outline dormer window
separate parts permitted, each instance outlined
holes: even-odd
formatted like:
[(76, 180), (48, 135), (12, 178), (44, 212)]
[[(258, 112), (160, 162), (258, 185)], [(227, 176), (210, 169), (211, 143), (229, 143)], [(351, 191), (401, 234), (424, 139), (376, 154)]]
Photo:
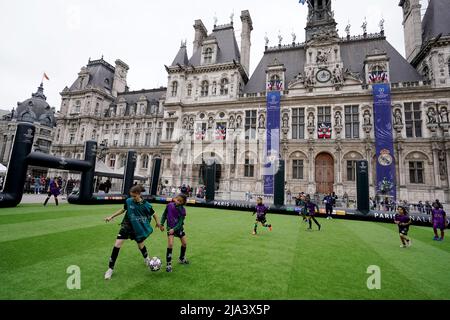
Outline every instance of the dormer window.
[(204, 53), (204, 63), (206, 64), (210, 64), (212, 63), (213, 53), (213, 49), (211, 48), (206, 48), (205, 52)]
[(202, 82), (201, 87), (201, 96), (204, 97), (208, 96), (209, 94), (209, 82), (205, 80), (205, 81)]
[(229, 83), (228, 79), (225, 78), (221, 80), (220, 89), (220, 94), (223, 95), (227, 95), (228, 93), (228, 87)]
[(178, 82), (176, 81), (175, 80), (172, 84), (171, 91), (171, 95), (172, 97), (176, 97), (177, 96), (178, 88)]
[(422, 73), (425, 80), (429, 80), (430, 79), (430, 75), (428, 66), (425, 66), (423, 69)]

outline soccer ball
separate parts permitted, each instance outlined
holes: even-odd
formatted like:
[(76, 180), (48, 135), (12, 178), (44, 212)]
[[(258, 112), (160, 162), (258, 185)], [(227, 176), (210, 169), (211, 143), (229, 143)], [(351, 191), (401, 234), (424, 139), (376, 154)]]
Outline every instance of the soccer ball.
[(148, 265), (151, 271), (155, 272), (160, 270), (161, 268), (162, 263), (159, 257), (154, 257), (149, 261), (149, 265)]

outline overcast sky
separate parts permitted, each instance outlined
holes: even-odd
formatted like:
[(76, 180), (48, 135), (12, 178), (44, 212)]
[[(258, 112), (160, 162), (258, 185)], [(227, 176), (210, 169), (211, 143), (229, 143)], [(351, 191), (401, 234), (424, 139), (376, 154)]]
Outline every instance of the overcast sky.
[[(279, 31), (284, 38), (283, 43), (287, 44), (292, 42), (291, 32), (296, 32), (298, 43), (305, 40), (304, 29), (306, 22), (307, 6), (300, 5), (298, 0), (229, 0), (225, 1), (195, 0), (188, 1), (178, 0), (153, 1), (143, 0), (20, 0), (14, 1), (0, 0), (0, 109), (10, 109), (31, 96), (39, 84), (44, 70), (51, 80), (44, 83), (48, 103), (60, 110), (60, 93), (65, 86), (70, 86), (76, 79), (81, 67), (87, 64), (89, 58), (97, 59), (104, 55), (104, 59), (112, 64), (118, 58), (129, 64), (128, 84), (131, 90), (148, 89), (167, 85), (167, 76), (163, 64), (170, 65), (179, 49), (181, 40), (187, 39), (190, 55), (194, 36), (193, 23), (195, 19), (202, 19), (209, 32), (217, 15), (218, 24), (230, 23), (230, 15), (234, 12), (235, 31), (240, 46), (240, 10), (248, 9), (253, 19), (254, 29), (252, 36), (251, 70), (253, 71), (263, 54), (265, 32), (270, 40), (270, 45), (277, 44)], [(384, 17), (387, 38), (400, 53), (404, 55), (402, 12), (398, 6), (399, 0), (333, 0), (333, 8), (341, 37), (345, 34), (345, 26), (350, 22), (352, 35), (361, 34), (362, 21), (367, 17), (369, 33), (379, 31), (378, 22)], [(422, 0), (424, 6), (428, 0)]]

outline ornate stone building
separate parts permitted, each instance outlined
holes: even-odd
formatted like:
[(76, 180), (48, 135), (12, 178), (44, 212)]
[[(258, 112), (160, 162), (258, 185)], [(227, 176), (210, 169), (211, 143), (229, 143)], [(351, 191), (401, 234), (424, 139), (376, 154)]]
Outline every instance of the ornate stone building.
[[(55, 108), (50, 106), (47, 102), (44, 93), (43, 83), (41, 83), (36, 93), (32, 94), (31, 98), (17, 104), (17, 108), (13, 109), (10, 113), (3, 116), (0, 121), (0, 163), (7, 165), (18, 122), (28, 122), (33, 123), (36, 127), (36, 135), (34, 149), (46, 153), (50, 153), (51, 146), (53, 141), (53, 132), (56, 124), (55, 117)], [(38, 174), (44, 174), (48, 171), (45, 169), (31, 168), (33, 175)]]
[(105, 164), (118, 169), (128, 148), (139, 152), (138, 173), (150, 174), (149, 162), (155, 157), (163, 158), (162, 183), (170, 186), (184, 183), (196, 186), (202, 183), (202, 165), (212, 157), (219, 163), (217, 178), (219, 196), (237, 198), (245, 191), (263, 192), (262, 170), (266, 131), (266, 94), (268, 90), (281, 90), (281, 150), (287, 169), (286, 175), (287, 187), (293, 192), (323, 193), (333, 191), (341, 196), (346, 192), (351, 197), (356, 195), (356, 160), (368, 159), (372, 173), (370, 177), (371, 195), (375, 195), (376, 167), (372, 82), (390, 81), (392, 89), (392, 107), (398, 199), (411, 201), (439, 199), (450, 202), (450, 126), (448, 113), (450, 100), (450, 10), (450, 0), (431, 0), (425, 15), (421, 20), (419, 0), (403, 0), (398, 4), (403, 8), (406, 54), (406, 59), (387, 41), (382, 20), (379, 33), (368, 35), (366, 22), (362, 27), (362, 35), (352, 36), (348, 25), (345, 38), (338, 35), (330, 0), (310, 0), (305, 42), (297, 44), (295, 33), (290, 44), (284, 44), (281, 35), (276, 46), (270, 47), (268, 40), (262, 57), (253, 73), (249, 75), (252, 19), (248, 10), (241, 13), (241, 43), (239, 48), (233, 21), (226, 25), (215, 25), (210, 33), (200, 19), (194, 22), (195, 37), (192, 55), (188, 55), (187, 44), (183, 43), (173, 62), (167, 67), (168, 87), (160, 89), (128, 92), (126, 82), (127, 65), (118, 60), (115, 67), (102, 60), (92, 61), (82, 69), (76, 82), (62, 92), (62, 103), (53, 151), (68, 157), (81, 157), (83, 140), (92, 138), (107, 142), (109, 149)]

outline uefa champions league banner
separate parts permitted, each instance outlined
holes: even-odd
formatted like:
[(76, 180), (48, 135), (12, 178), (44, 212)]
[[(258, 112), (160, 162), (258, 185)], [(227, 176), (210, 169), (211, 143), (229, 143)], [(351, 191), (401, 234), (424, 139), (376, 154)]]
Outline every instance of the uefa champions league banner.
[(377, 164), (376, 168), (377, 182), (377, 190), (379, 194), (384, 195), (391, 196), (396, 200), (396, 171), (394, 153), (392, 125), (391, 96), (390, 84), (373, 84), (374, 106), (374, 114), (375, 130), (376, 150)]
[(277, 168), (277, 160), (279, 159), (280, 147), (280, 104), (281, 96), (279, 91), (270, 91), (267, 95), (267, 121), (266, 130), (267, 134), (266, 141), (266, 156), (264, 160), (264, 193), (267, 195), (274, 194), (274, 178)]

